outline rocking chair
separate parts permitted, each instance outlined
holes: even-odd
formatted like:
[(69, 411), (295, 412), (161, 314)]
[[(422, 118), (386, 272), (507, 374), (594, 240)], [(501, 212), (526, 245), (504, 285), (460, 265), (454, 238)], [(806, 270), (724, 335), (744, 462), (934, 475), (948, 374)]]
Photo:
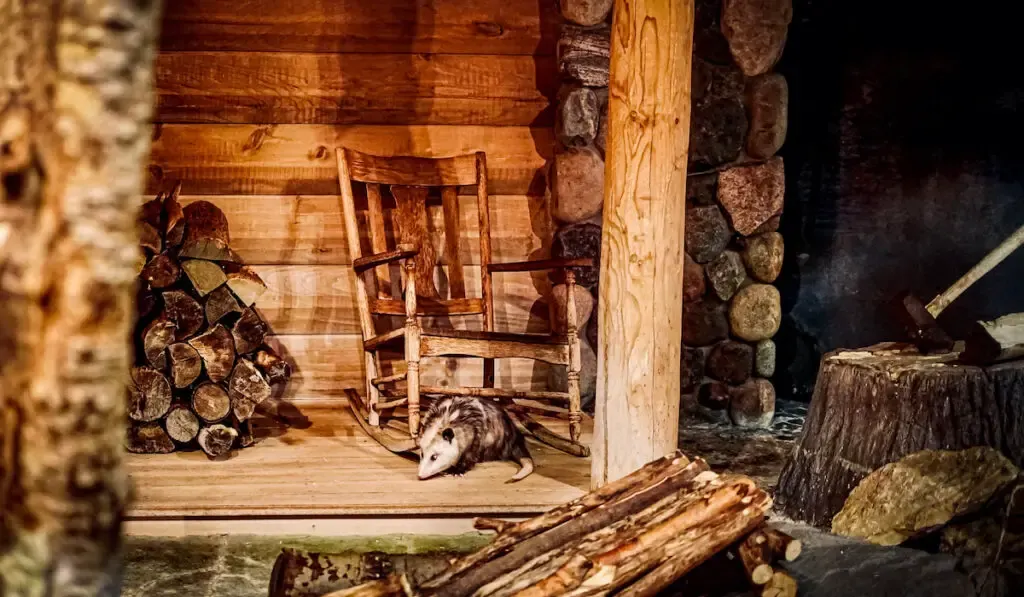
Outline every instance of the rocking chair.
[[(572, 267), (593, 267), (590, 259), (536, 261), (492, 264), (485, 154), (479, 153), (446, 158), (378, 157), (339, 147), (337, 157), (343, 217), (357, 285), (357, 301), (363, 344), (366, 377), (365, 402), (354, 389), (346, 390), (355, 418), (369, 435), (393, 452), (413, 451), (420, 431), (422, 397), (471, 396), (498, 400), (522, 430), (546, 444), (576, 456), (589, 456), (589, 448), (580, 443), (582, 418), (579, 387), (580, 353), (573, 288), (575, 281)], [(523, 334), (495, 332), (492, 287), (493, 273), (562, 270), (567, 285), (566, 334)], [(494, 359), (525, 358), (568, 367), (567, 392), (510, 390), (494, 387)], [(468, 297), (459, 247), (458, 187), (476, 187), (479, 230), (481, 297)], [(422, 386), (420, 364), (424, 357), (483, 358), (483, 387)], [(444, 226), (444, 248), (432, 245), (428, 222), (428, 202), (439, 187)], [(353, 183), (365, 186), (369, 251), (363, 251)], [(433, 323), (435, 317), (482, 317), (482, 330), (441, 329)], [(532, 417), (533, 412), (568, 419), (569, 437), (558, 435)], [(447, 260), (447, 298), (443, 297), (433, 279), (441, 249)], [(392, 243), (386, 231), (383, 200), (386, 190), (394, 199)], [(400, 326), (387, 329), (397, 316), (405, 318)], [(397, 350), (405, 359), (386, 359)], [(394, 367), (392, 374), (383, 374), (384, 365)]]

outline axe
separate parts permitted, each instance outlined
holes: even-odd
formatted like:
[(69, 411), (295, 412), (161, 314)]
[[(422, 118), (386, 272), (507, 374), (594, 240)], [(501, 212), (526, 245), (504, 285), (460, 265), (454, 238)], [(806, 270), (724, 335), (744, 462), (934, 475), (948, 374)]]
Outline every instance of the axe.
[(924, 352), (950, 351), (953, 347), (953, 340), (938, 324), (937, 319), (943, 310), (979, 279), (990, 271), (1024, 243), (1024, 225), (1022, 225), (951, 286), (925, 305), (913, 294), (906, 292), (899, 295), (897, 312), (911, 340)]

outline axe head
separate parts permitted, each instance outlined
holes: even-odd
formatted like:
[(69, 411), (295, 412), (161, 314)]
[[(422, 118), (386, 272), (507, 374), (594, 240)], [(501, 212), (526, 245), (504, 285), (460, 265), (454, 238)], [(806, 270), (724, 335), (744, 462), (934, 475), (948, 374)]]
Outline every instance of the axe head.
[(925, 305), (915, 296), (905, 291), (896, 298), (892, 309), (896, 318), (900, 321), (909, 340), (915, 344), (922, 353), (945, 352), (952, 350), (954, 343), (953, 339), (942, 329), (934, 317), (930, 314)]

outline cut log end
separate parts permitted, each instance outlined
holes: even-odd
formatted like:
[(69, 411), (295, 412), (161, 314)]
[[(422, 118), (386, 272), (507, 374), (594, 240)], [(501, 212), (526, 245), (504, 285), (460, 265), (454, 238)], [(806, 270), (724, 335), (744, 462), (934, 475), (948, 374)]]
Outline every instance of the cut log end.
[(213, 458), (222, 456), (228, 453), (231, 449), (239, 433), (235, 429), (219, 424), (215, 424), (200, 430), (198, 434), (198, 442), (203, 451)]
[(169, 345), (173, 343), (177, 328), (174, 322), (164, 317), (159, 317), (152, 321), (144, 328), (142, 337), (143, 351), (149, 364), (157, 370), (166, 370), (168, 364), (166, 350)]
[(186, 443), (190, 442), (197, 437), (200, 429), (200, 424), (196, 416), (189, 408), (182, 406), (177, 406), (168, 413), (166, 420), (166, 426), (167, 434), (175, 441), (181, 443)]
[(218, 385), (208, 382), (201, 385), (194, 390), (192, 397), (192, 408), (198, 416), (208, 423), (216, 423), (224, 419), (230, 413), (230, 399), (226, 391)]
[(179, 290), (163, 292), (164, 312), (168, 320), (173, 321), (176, 327), (175, 340), (180, 341), (189, 339), (200, 330), (205, 320), (203, 309), (196, 300), (184, 292)]
[(127, 430), (125, 441), (125, 448), (132, 453), (151, 454), (164, 453), (172, 453), (175, 449), (175, 445), (162, 427), (157, 423), (145, 423), (138, 425), (132, 425)]
[(129, 395), (128, 416), (133, 420), (141, 422), (151, 422), (160, 419), (171, 408), (172, 394), (170, 383), (164, 375), (155, 369), (144, 367), (137, 367), (132, 369), (131, 375), (133, 384), (129, 387)]
[(172, 286), (179, 278), (181, 273), (181, 269), (174, 259), (168, 255), (164, 254), (156, 255), (145, 265), (140, 273), (141, 278), (149, 284), (153, 289), (162, 289)]
[(275, 385), (287, 381), (291, 374), (290, 366), (288, 362), (275, 353), (271, 348), (265, 347), (257, 352), (255, 356), (255, 362), (264, 374), (271, 385)]

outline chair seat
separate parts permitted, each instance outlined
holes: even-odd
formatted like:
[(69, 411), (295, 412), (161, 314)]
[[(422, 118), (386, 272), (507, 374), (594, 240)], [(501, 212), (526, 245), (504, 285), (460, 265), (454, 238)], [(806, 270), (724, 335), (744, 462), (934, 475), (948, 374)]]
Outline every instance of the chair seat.
[(423, 328), (420, 335), (441, 338), (446, 338), (481, 341), (504, 342), (514, 342), (526, 344), (567, 345), (568, 341), (564, 335), (544, 334), (521, 334), (502, 332), (440, 329)]

